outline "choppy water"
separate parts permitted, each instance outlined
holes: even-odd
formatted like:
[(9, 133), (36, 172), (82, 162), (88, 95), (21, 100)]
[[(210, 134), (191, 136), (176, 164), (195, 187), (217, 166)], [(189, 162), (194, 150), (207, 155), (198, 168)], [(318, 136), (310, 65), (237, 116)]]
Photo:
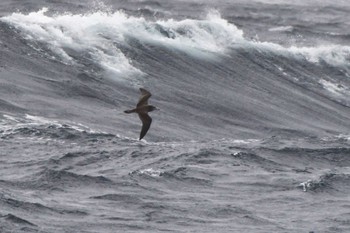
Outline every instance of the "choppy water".
[[(0, 8), (0, 232), (199, 232), (350, 232), (350, 109), (350, 72), (349, 19), (350, 5), (345, 1), (294, 1), (186, 1), (31, 1), (2, 1)], [(151, 114), (153, 121), (151, 128), (143, 141), (137, 141), (141, 123), (136, 115), (125, 115), (123, 111), (135, 105), (139, 96), (138, 87), (144, 87), (153, 93), (150, 102), (162, 110)]]

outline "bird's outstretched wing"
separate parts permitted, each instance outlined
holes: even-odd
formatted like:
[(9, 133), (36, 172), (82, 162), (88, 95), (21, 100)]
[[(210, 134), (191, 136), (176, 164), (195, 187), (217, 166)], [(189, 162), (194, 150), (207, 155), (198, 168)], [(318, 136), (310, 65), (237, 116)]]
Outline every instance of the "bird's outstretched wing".
[(148, 91), (142, 88), (140, 88), (141, 94), (139, 101), (137, 104), (137, 107), (146, 105), (148, 104), (148, 100), (151, 96), (151, 93)]
[(146, 113), (138, 113), (139, 117), (142, 122), (142, 127), (139, 140), (140, 140), (145, 136), (148, 131), (150, 127), (152, 122), (152, 118)]

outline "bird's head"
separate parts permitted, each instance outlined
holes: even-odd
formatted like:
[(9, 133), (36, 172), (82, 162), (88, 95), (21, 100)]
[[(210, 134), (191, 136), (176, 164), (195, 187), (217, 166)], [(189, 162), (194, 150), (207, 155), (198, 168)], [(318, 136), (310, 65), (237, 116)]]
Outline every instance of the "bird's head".
[(149, 111), (160, 110), (160, 109), (152, 105), (149, 107)]

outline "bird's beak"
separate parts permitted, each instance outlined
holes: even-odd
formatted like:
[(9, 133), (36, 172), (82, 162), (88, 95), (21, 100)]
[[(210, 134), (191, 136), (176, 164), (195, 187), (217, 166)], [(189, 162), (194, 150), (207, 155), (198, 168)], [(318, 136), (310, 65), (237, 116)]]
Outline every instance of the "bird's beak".
[(160, 111), (160, 108), (159, 108), (154, 109)]

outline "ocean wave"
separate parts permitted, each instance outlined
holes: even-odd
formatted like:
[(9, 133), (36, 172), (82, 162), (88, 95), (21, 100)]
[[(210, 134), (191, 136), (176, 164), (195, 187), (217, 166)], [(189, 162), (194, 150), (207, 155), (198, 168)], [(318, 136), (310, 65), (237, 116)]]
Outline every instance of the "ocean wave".
[(142, 17), (137, 17), (129, 16), (121, 10), (113, 13), (107, 13), (101, 11), (82, 15), (66, 14), (48, 16), (48, 8), (44, 8), (39, 11), (28, 14), (16, 13), (1, 19), (24, 32), (27, 39), (44, 42), (49, 44), (52, 50), (68, 63), (74, 60), (69, 54), (67, 48), (79, 51), (88, 51), (92, 58), (100, 61), (103, 66), (122, 71), (131, 70), (135, 71), (137, 69), (131, 67), (131, 63), (118, 48), (119, 43), (127, 44), (127, 38), (135, 38), (141, 40), (174, 47), (178, 49), (190, 52), (191, 48), (213, 52), (223, 51), (226, 44), (234, 43), (239, 40), (243, 40), (243, 32), (234, 25), (221, 18), (216, 12), (210, 12), (205, 20), (195, 20), (189, 19), (178, 21), (171, 19), (167, 20), (149, 21)]
[(348, 193), (349, 189), (350, 181), (350, 175), (342, 173), (329, 172), (323, 175), (322, 175), (316, 179), (310, 180), (300, 183), (299, 187), (303, 188), (303, 191), (308, 192), (306, 191), (321, 192), (329, 192), (331, 193), (335, 191), (337, 193)]
[(23, 225), (36, 226), (35, 224), (29, 221), (15, 215), (11, 214), (6, 214), (8, 215), (2, 216), (0, 218), (6, 219), (5, 220), (16, 224)]
[(118, 201), (124, 203), (133, 204), (138, 203), (142, 203), (142, 199), (136, 196), (131, 195), (127, 194), (118, 194), (114, 193), (112, 194), (104, 194), (104, 195), (89, 197), (92, 199), (106, 200), (111, 201)]
[(268, 31), (273, 32), (291, 32), (295, 29), (294, 28), (293, 26), (279, 26), (277, 27), (273, 27), (268, 29)]
[(238, 152), (240, 153), (236, 153), (232, 154), (233, 158), (238, 160), (237, 164), (253, 167), (263, 168), (264, 169), (270, 171), (281, 171), (283, 170), (281, 164), (278, 163), (270, 159), (265, 158), (254, 153)]
[(84, 138), (89, 139), (104, 138), (108, 137), (113, 138), (117, 136), (107, 133), (100, 131), (96, 131), (80, 123), (68, 122), (60, 122), (56, 120), (27, 114), (23, 117), (16, 117), (9, 115), (4, 114), (2, 119), (0, 119), (0, 135), (2, 139), (10, 138), (16, 136), (22, 136), (26, 139), (30, 138), (30, 137), (36, 140), (41, 139), (44, 141), (49, 140), (55, 140), (60, 139), (64, 140), (68, 139), (71, 140)]
[(22, 112), (25, 110), (22, 107), (18, 106), (17, 105), (4, 100), (0, 99), (0, 107), (1, 111), (18, 112)]
[(83, 15), (64, 14), (62, 15), (47, 15), (48, 9), (44, 8), (39, 11), (27, 14), (15, 13), (9, 16), (1, 18), (1, 20), (7, 22), (23, 32), (26, 39), (30, 41), (40, 42), (47, 45), (49, 50), (56, 54), (64, 63), (75, 65), (79, 64), (79, 60), (75, 59), (76, 53), (82, 53), (85, 57), (89, 57), (94, 61), (100, 64), (102, 67), (115, 73), (140, 73), (140, 71), (133, 67), (129, 59), (125, 57), (123, 53), (114, 44), (123, 39), (123, 35), (118, 33), (120, 28), (125, 32), (127, 29), (127, 25), (122, 25), (127, 21), (127, 17), (122, 13), (118, 12), (112, 15), (102, 12)]
[(0, 202), (1, 202), (3, 207), (7, 209), (21, 209), (25, 211), (31, 212), (34, 211), (37, 213), (57, 213), (58, 211), (53, 208), (45, 206), (45, 205), (39, 203), (35, 203), (27, 201), (23, 201), (12, 198), (0, 197)]
[(12, 185), (24, 188), (32, 189), (49, 190), (62, 191), (62, 192), (68, 188), (73, 188), (90, 186), (94, 187), (109, 186), (113, 185), (115, 183), (113, 181), (101, 175), (99, 176), (87, 175), (79, 174), (72, 172), (64, 170), (55, 170), (47, 168), (43, 168), (42, 170), (30, 176), (28, 176), (19, 181), (13, 182), (12, 181)]
[(172, 180), (175, 182), (179, 182), (186, 186), (189, 185), (202, 185), (206, 186), (212, 184), (212, 181), (205, 176), (209, 175), (204, 171), (198, 171), (197, 167), (186, 166), (182, 166), (174, 169), (166, 170), (165, 169), (159, 170), (152, 168), (142, 169), (131, 172), (128, 174), (132, 177), (137, 176), (139, 176), (147, 178), (158, 178), (163, 180)]
[(318, 64), (326, 63), (327, 64), (336, 67), (348, 67), (350, 59), (350, 46), (339, 45), (335, 44), (330, 44), (320, 45), (313, 47), (293, 46), (285, 47), (281, 45), (274, 43), (270, 42), (250, 41), (246, 41), (245, 45), (243, 46), (264, 53), (268, 53), (286, 57), (302, 61), (304, 60), (311, 63)]
[(146, 168), (148, 169), (143, 169), (134, 171), (130, 173), (130, 175), (134, 175), (135, 174), (140, 175), (144, 175), (152, 177), (158, 177), (162, 176), (164, 172), (159, 170), (156, 170), (152, 168)]
[[(276, 43), (251, 40), (244, 37), (244, 31), (222, 17), (218, 11), (210, 10), (205, 19), (192, 19), (176, 20), (172, 19), (154, 20), (148, 20), (142, 17), (129, 16), (121, 10), (111, 13), (100, 11), (83, 14), (58, 14), (50, 13), (46, 7), (39, 11), (27, 14), (19, 13), (14, 13), (1, 19), (24, 33), (24, 37), (30, 41), (40, 42), (47, 45), (49, 50), (53, 52), (68, 64), (78, 64), (83, 60), (89, 58), (100, 65), (106, 70), (125, 75), (130, 73), (142, 75), (142, 72), (133, 65), (132, 59), (128, 57), (125, 48), (135, 50), (130, 39), (160, 45), (179, 50), (200, 58), (204, 58), (216, 53), (222, 54), (228, 53), (230, 49), (242, 48), (265, 52), (302, 59), (315, 63), (323, 62), (335, 66), (348, 66), (350, 58), (350, 46), (331, 44), (312, 47), (300, 47), (296, 46), (284, 47)], [(290, 30), (290, 26), (269, 29), (272, 31), (281, 30)]]
[(166, 171), (162, 174), (162, 178), (172, 180), (188, 185), (208, 186), (212, 186), (213, 184), (213, 180), (208, 177), (208, 173), (204, 171), (200, 171), (199, 172), (197, 168), (186, 166), (188, 167), (182, 166), (184, 167), (180, 167), (170, 170)]

